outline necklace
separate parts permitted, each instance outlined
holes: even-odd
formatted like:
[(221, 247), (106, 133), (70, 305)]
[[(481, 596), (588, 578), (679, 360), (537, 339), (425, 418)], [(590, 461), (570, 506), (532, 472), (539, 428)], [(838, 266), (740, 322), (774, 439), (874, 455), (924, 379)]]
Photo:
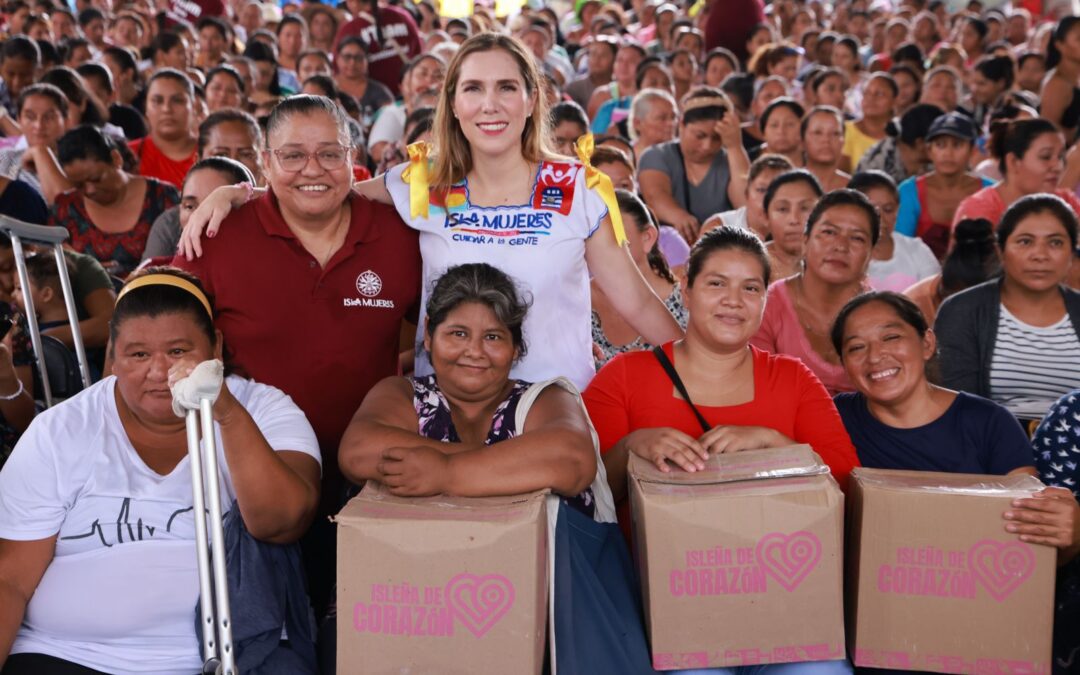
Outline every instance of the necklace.
[(808, 317), (812, 312), (809, 307), (807, 301), (802, 285), (802, 278), (800, 274), (796, 279), (794, 284), (796, 292), (792, 295), (797, 309), (796, 313), (803, 328), (807, 333), (822, 338), (828, 338), (830, 333), (828, 322), (824, 329), (812, 324)]
[(330, 259), (343, 243), (345, 237), (341, 236), (341, 241), (338, 241), (339, 237), (343, 231), (348, 231), (342, 226), (351, 220), (351, 209), (346, 203), (341, 216), (339, 216), (338, 222), (335, 226), (328, 246), (326, 252), (323, 256), (320, 264), (323, 269), (325, 269)]

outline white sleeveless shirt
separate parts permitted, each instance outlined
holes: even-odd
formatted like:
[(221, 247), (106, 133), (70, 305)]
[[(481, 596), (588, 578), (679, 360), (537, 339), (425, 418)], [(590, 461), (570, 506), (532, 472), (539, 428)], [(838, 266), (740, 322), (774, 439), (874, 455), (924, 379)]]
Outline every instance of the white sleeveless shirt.
[(528, 353), (512, 369), (511, 377), (532, 383), (564, 375), (582, 390), (594, 375), (591, 330), (591, 297), (584, 245), (609, 212), (600, 195), (586, 187), (584, 167), (578, 162), (545, 162), (539, 166), (529, 204), (481, 208), (470, 204), (467, 180), (440, 194), (431, 189), (428, 218), (410, 216), (409, 186), (401, 177), (408, 163), (393, 168), (385, 174), (386, 186), (402, 219), (411, 227), (418, 230), (423, 272), (422, 306), (417, 338), (416, 375), (425, 375), (433, 372), (422, 346), (425, 311), (432, 284), (451, 266), (469, 263), (487, 263), (510, 275), (531, 304), (523, 329)]

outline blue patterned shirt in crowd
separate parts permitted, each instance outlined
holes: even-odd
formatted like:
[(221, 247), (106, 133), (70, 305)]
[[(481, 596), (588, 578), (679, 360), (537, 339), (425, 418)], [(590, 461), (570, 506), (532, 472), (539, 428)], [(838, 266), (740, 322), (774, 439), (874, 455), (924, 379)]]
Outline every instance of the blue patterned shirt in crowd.
[[(1074, 496), (1080, 497), (1080, 395), (1080, 390), (1075, 390), (1060, 398), (1051, 408), (1036, 430), (1033, 439), (1036, 466), (1042, 481), (1048, 485), (1071, 490)], [(1080, 665), (1080, 557), (1058, 569), (1054, 627), (1053, 674), (1075, 673)]]

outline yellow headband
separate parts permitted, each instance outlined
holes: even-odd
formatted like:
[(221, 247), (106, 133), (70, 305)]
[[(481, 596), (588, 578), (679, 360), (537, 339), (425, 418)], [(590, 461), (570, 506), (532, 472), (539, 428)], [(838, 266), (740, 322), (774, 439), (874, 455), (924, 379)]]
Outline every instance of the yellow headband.
[(183, 278), (168, 274), (148, 274), (137, 278), (127, 283), (120, 292), (117, 298), (117, 304), (127, 294), (136, 289), (147, 286), (158, 285), (170, 286), (184, 290), (193, 296), (202, 304), (211, 320), (213, 322), (213, 312), (206, 296), (197, 286)]

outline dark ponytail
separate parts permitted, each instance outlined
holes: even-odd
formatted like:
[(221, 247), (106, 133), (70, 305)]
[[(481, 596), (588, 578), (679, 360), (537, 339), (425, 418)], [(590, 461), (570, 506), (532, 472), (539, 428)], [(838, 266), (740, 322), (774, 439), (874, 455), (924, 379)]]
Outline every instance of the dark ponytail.
[(1045, 61), (1046, 70), (1050, 70), (1060, 63), (1061, 59), (1061, 54), (1056, 45), (1057, 42), (1064, 42), (1068, 34), (1080, 21), (1080, 16), (1070, 15), (1064, 17), (1059, 21), (1054, 30), (1047, 46), (1046, 63)]
[[(624, 217), (629, 216), (632, 223), (641, 233), (650, 228), (655, 228), (659, 232), (655, 219), (648, 207), (632, 192), (617, 188), (616, 195), (620, 211)], [(652, 271), (670, 283), (677, 283), (664, 256), (659, 247), (659, 237), (647, 254), (647, 260)]]
[(991, 221), (984, 218), (974, 218), (958, 221), (953, 233), (953, 245), (943, 262), (939, 295), (942, 300), (954, 294), (983, 282), (998, 274), (1000, 270), (1000, 259)]

